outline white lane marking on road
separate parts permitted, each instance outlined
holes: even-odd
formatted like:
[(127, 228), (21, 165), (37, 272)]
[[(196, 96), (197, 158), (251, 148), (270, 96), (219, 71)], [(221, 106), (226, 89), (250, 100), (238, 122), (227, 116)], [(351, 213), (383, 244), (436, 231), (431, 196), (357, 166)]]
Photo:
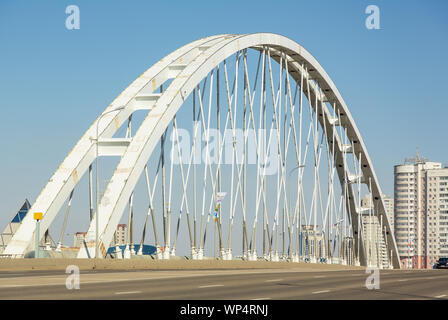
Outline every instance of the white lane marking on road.
[(402, 282), (404, 282), (410, 280), (408, 279), (400, 279), (397, 281)]
[(115, 292), (116, 295), (131, 294), (141, 293), (141, 291), (130, 291), (126, 292)]
[(267, 297), (265, 298), (260, 298), (250, 299), (253, 300), (269, 300), (272, 298)]
[(271, 279), (269, 280), (264, 281), (266, 282), (272, 282), (281, 281), (284, 279)]
[(200, 286), (197, 288), (205, 288), (216, 287), (220, 287), (225, 285), (220, 284), (216, 284), (214, 285), (210, 285)]
[(318, 276), (314, 276), (314, 278), (324, 278), (327, 276), (321, 275), (316, 275)]
[(446, 296), (444, 293), (443, 295), (435, 296), (435, 298), (441, 298), (446, 297)]
[(330, 292), (330, 290), (324, 290), (320, 291), (312, 292), (312, 294), (317, 294)]
[(24, 287), (27, 285), (0, 285), (0, 287), (4, 288), (19, 287)]

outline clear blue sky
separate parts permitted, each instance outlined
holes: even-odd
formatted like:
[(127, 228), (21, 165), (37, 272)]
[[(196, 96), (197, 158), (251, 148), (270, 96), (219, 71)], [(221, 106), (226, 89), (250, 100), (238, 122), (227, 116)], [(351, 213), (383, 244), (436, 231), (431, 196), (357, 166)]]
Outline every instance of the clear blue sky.
[[(33, 202), (54, 171), (84, 132), (111, 101), (147, 68), (178, 47), (204, 36), (222, 33), (274, 32), (284, 35), (298, 42), (313, 54), (334, 81), (348, 105), (365, 141), (383, 190), (392, 196), (393, 188), (393, 166), (414, 154), (417, 146), (424, 157), (448, 164), (447, 101), (448, 1), (404, 1), (398, 0), (378, 1), (327, 0), (323, 1), (197, 1), (10, 1), (2, 0), (0, 4), (0, 108), (2, 115), (0, 151), (0, 229), (4, 227), (25, 197)], [(65, 7), (72, 4), (78, 5), (81, 12), (81, 29), (69, 31), (65, 27)], [(370, 3), (380, 7), (380, 30), (367, 30), (365, 26), (365, 9)]]

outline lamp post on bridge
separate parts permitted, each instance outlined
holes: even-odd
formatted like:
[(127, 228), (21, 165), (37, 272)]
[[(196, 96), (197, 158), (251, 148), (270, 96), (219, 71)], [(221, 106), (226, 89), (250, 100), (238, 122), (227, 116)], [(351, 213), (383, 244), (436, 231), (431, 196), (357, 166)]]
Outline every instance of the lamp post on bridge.
[(43, 217), (43, 213), (41, 212), (35, 212), (33, 218), (34, 216), (34, 220), (36, 220), (35, 240), (35, 253), (34, 257), (37, 258), (39, 258), (39, 250), (40, 232), (40, 221), (41, 221)]

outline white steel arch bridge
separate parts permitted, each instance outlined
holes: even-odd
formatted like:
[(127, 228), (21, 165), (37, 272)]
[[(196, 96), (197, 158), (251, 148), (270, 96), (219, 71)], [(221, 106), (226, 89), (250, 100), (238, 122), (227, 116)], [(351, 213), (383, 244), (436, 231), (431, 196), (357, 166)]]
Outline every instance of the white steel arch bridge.
[[(227, 34), (208, 37), (190, 43), (169, 54), (142, 74), (111, 103), (85, 133), (64, 160), (36, 199), (29, 212), (43, 212), (40, 230), (42, 238), (60, 211), (68, 215), (74, 191), (83, 175), (88, 174), (90, 216), (85, 245), (77, 254), (78, 258), (96, 257), (103, 258), (113, 242), (114, 233), (125, 212), (129, 212), (129, 231), (125, 253), (117, 252), (118, 257), (134, 255), (132, 225), (142, 222), (143, 228), (141, 244), (152, 235), (159, 259), (168, 259), (176, 253), (176, 248), (185, 247), (192, 259), (203, 259), (212, 246), (220, 259), (232, 259), (237, 252), (246, 260), (301, 261), (400, 267), (397, 249), (386, 212), (381, 190), (365, 145), (348, 108), (330, 77), (311, 54), (294, 41), (278, 34), (258, 33), (254, 34)], [(34, 247), (35, 222), (31, 214), (26, 216), (3, 252), (3, 256), (22, 257)], [(98, 157), (118, 157), (119, 161), (102, 195), (94, 181), (93, 173), (98, 174)], [(140, 178), (145, 181), (148, 205), (142, 221), (137, 221), (133, 215), (134, 192)], [(140, 110), (145, 116), (137, 129), (133, 117)], [(215, 242), (206, 232), (215, 227)], [(118, 135), (122, 127), (126, 128), (125, 137)], [(183, 231), (186, 235), (182, 241), (178, 234)], [(364, 196), (371, 200), (362, 203)]]

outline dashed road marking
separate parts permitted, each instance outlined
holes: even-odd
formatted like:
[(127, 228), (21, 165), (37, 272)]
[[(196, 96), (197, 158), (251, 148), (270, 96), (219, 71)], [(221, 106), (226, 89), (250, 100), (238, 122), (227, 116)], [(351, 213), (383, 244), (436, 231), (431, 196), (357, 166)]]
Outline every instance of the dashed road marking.
[(442, 298), (448, 296), (444, 294), (443, 295), (435, 296), (435, 298)]
[(324, 290), (320, 291), (312, 292), (312, 294), (317, 294), (330, 292), (330, 290)]
[(21, 287), (25, 287), (28, 285), (0, 285), (1, 288), (6, 288)]
[(141, 291), (130, 291), (126, 292), (115, 292), (116, 296), (117, 295), (132, 294), (141, 293)]
[(271, 279), (269, 280), (264, 281), (266, 282), (272, 282), (281, 281), (284, 279)]
[(321, 275), (316, 275), (318, 276), (314, 276), (314, 278), (324, 278), (327, 276)]
[(214, 285), (210, 285), (200, 286), (197, 288), (205, 288), (216, 287), (220, 287), (225, 285), (220, 284), (216, 284)]
[(250, 299), (253, 300), (269, 300), (272, 298), (267, 297), (265, 298), (260, 298)]

